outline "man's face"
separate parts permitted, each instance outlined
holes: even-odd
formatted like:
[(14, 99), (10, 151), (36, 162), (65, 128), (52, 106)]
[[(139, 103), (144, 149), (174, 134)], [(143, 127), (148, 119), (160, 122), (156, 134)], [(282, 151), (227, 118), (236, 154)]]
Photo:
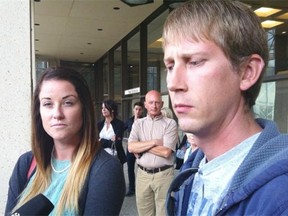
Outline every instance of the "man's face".
[(134, 111), (134, 116), (136, 116), (138, 118), (142, 117), (143, 112), (143, 108), (140, 106), (136, 105), (135, 107), (134, 105), (133, 113)]
[(150, 94), (148, 93), (145, 98), (145, 103), (144, 103), (148, 113), (152, 118), (161, 114), (161, 109), (163, 105), (163, 103), (160, 96), (157, 94)]
[(177, 117), (180, 128), (186, 132), (190, 132), (196, 135), (203, 135), (216, 132), (227, 125), (239, 110), (240, 105), (243, 104), (243, 99), (241, 96), (240, 84), (241, 80), (239, 75), (232, 67), (229, 61), (220, 48), (214, 43), (210, 41), (200, 41), (196, 42), (189, 40), (182, 39), (176, 43), (168, 43), (164, 48), (164, 60), (167, 70), (167, 85), (174, 111)]

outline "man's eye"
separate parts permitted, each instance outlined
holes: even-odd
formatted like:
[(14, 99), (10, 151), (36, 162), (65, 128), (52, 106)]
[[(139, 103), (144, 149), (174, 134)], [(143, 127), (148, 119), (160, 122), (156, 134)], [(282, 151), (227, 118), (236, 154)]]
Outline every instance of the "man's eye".
[(167, 73), (168, 71), (172, 71), (173, 69), (173, 65), (167, 65), (166, 68)]
[(204, 59), (202, 60), (190, 61), (189, 64), (193, 66), (197, 66), (203, 63), (204, 63), (205, 60)]

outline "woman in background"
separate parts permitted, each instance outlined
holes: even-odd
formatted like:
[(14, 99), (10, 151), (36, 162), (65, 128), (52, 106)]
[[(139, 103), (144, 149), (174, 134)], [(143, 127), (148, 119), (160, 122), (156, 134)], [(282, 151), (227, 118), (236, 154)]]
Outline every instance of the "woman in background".
[[(31, 199), (39, 194), (43, 194), (54, 204), (54, 210), (48, 215), (119, 215), (125, 195), (125, 182), (122, 168), (118, 161), (104, 151), (99, 144), (95, 127), (93, 103), (87, 83), (79, 73), (70, 69), (60, 68), (47, 70), (43, 75), (36, 87), (32, 107), (32, 151), (23, 154), (19, 159), (15, 167), (9, 183), (9, 189), (5, 215), (9, 215)], [(37, 164), (31, 176), (27, 176), (27, 174), (33, 158), (35, 158)]]
[(127, 161), (126, 157), (122, 143), (122, 141), (124, 134), (125, 127), (123, 122), (117, 118), (118, 114), (118, 107), (115, 101), (109, 99), (102, 102), (102, 114), (104, 118), (103, 120), (97, 123), (97, 125), (99, 133), (99, 137), (101, 144), (104, 149), (111, 149), (111, 148), (114, 142), (116, 148), (117, 154), (117, 156), (122, 165)]

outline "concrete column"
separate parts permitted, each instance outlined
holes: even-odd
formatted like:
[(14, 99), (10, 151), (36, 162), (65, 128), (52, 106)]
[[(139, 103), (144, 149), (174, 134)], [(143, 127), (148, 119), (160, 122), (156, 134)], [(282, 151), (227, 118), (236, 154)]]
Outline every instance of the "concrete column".
[(33, 58), (31, 52), (31, 35), (30, 13), (31, 9), (29, 0), (0, 0), (0, 61), (0, 122), (0, 146), (1, 144), (0, 156), (0, 215), (4, 215), (8, 189), (8, 182), (15, 164), (19, 156), (26, 151), (30, 149), (31, 137), (30, 139), (31, 123), (30, 117), (31, 103), (32, 79)]

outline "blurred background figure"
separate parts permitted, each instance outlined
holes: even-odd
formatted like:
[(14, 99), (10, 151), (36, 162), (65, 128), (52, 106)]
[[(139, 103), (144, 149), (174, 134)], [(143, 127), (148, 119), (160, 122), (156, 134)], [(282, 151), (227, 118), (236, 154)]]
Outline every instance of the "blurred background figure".
[[(136, 158), (134, 154), (129, 152), (127, 148), (127, 165), (128, 171), (129, 187), (128, 191), (126, 194), (126, 196), (133, 196), (135, 193), (135, 164)], [(138, 119), (143, 117), (144, 105), (144, 103), (140, 101), (135, 103), (134, 104), (133, 113), (134, 115), (125, 122), (125, 130), (127, 130), (128, 134), (128, 138), (131, 131), (133, 123)]]
[(166, 215), (165, 206), (166, 197), (170, 184), (174, 178), (174, 168), (175, 154), (178, 137), (177, 123), (174, 119), (163, 116), (161, 110), (163, 103), (160, 92), (151, 89), (146, 95), (144, 104), (147, 111), (147, 116), (134, 122), (128, 141), (128, 150), (136, 155), (138, 167), (136, 179), (136, 198), (137, 208), (139, 216), (158, 215)]
[(192, 133), (186, 133), (187, 137), (187, 142), (189, 146), (186, 150), (184, 155), (183, 162), (184, 163), (193, 152), (198, 149), (198, 147), (195, 141), (194, 137)]
[(182, 165), (187, 159), (191, 153), (197, 149), (197, 146), (194, 139), (193, 134), (189, 133), (185, 133), (179, 146), (176, 152), (176, 165), (175, 169), (180, 169)]
[(127, 161), (126, 157), (122, 143), (122, 141), (124, 134), (124, 123), (120, 120), (117, 118), (118, 114), (118, 107), (115, 101), (109, 99), (102, 102), (102, 115), (105, 118), (97, 123), (97, 127), (99, 132), (99, 139), (103, 148), (111, 148), (114, 142), (117, 152), (117, 156), (122, 165)]
[(172, 118), (173, 120), (173, 113), (171, 109), (167, 107), (163, 107), (161, 110), (162, 115), (168, 118)]

